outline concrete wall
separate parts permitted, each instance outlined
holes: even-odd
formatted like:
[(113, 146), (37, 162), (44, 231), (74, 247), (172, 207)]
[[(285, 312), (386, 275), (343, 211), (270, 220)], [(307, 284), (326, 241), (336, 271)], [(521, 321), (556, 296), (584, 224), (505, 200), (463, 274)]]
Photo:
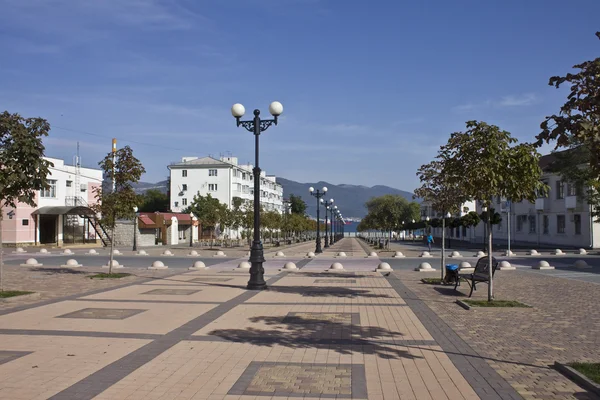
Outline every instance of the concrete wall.
[[(133, 221), (118, 221), (115, 227), (114, 239), (115, 241), (115, 246), (133, 246), (133, 238), (134, 230)], [(140, 229), (138, 225), (137, 236), (137, 246), (139, 247), (154, 246), (156, 242), (155, 239), (155, 228), (144, 229)]]

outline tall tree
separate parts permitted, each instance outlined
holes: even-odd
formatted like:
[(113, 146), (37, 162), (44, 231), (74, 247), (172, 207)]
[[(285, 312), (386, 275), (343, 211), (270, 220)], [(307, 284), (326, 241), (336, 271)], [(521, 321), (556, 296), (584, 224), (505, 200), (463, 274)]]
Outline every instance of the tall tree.
[(18, 203), (24, 203), (35, 208), (36, 204), (35, 198), (37, 190), (49, 188), (47, 180), (49, 169), (53, 164), (43, 158), (45, 149), (42, 139), (47, 136), (50, 129), (49, 123), (41, 118), (23, 118), (17, 113), (11, 114), (6, 111), (0, 114), (0, 291), (3, 291), (3, 260), (2, 251), (3, 247), (2, 232), (3, 208), (8, 207), (16, 208)]
[(114, 190), (109, 190), (99, 187), (95, 189), (95, 196), (97, 200), (97, 204), (91, 207), (97, 212), (101, 212), (101, 223), (111, 229), (111, 240), (109, 266), (109, 274), (112, 273), (113, 255), (115, 238), (114, 236), (116, 221), (118, 219), (130, 219), (135, 218), (135, 213), (133, 209), (137, 205), (139, 200), (132, 185), (140, 180), (142, 175), (145, 173), (145, 169), (140, 161), (133, 155), (133, 151), (128, 145), (114, 152), (110, 152), (99, 163), (100, 168), (104, 171), (105, 176), (110, 176)]
[(139, 208), (139, 212), (166, 212), (169, 207), (169, 198), (166, 193), (162, 193), (160, 190), (154, 189), (148, 189), (144, 194), (138, 195), (139, 201), (138, 200)]
[[(578, 71), (562, 76), (554, 76), (549, 79), (549, 85), (558, 88), (565, 84), (569, 86), (569, 92), (566, 103), (561, 107), (559, 113), (547, 117), (541, 124), (542, 132), (536, 137), (538, 146), (556, 140), (556, 148), (566, 148), (574, 151), (563, 153), (554, 167), (554, 172), (558, 172), (566, 180), (586, 189), (585, 193), (588, 202), (592, 207), (592, 213), (600, 223), (600, 57), (572, 66)], [(600, 32), (596, 32), (596, 36), (600, 39)]]
[(442, 247), (441, 260), (441, 278), (444, 279), (445, 267), (445, 236), (446, 226), (445, 222), (447, 213), (455, 213), (459, 211), (462, 204), (465, 200), (465, 196), (456, 183), (453, 183), (448, 180), (448, 174), (444, 169), (445, 164), (437, 159), (427, 164), (422, 165), (419, 169), (417, 173), (422, 186), (415, 191), (415, 197), (419, 197), (423, 199), (432, 206), (433, 209), (442, 214), (442, 238), (441, 243)]
[(301, 196), (297, 196), (293, 194), (291, 194), (289, 198), (290, 206), (290, 210), (292, 214), (297, 214), (304, 215), (306, 212), (306, 204), (302, 198)]
[[(487, 235), (488, 249), (492, 248), (491, 209), (491, 200), (493, 196), (500, 196), (516, 202), (524, 200), (535, 202), (538, 193), (547, 193), (548, 187), (540, 181), (542, 171), (538, 163), (540, 156), (533, 144), (516, 144), (517, 140), (508, 132), (484, 122), (468, 121), (466, 132), (457, 132), (452, 134), (446, 145), (442, 146), (436, 158), (442, 165), (446, 181), (451, 187), (455, 187), (463, 193), (465, 199), (477, 200), (487, 208)], [(489, 279), (488, 300), (493, 300), (493, 284), (492, 269), (490, 268)], [(492, 262), (491, 250), (488, 254), (490, 267)]]
[(191, 203), (185, 211), (187, 213), (192, 212), (199, 220), (203, 229), (207, 227), (211, 229), (211, 248), (214, 244), (214, 233), (215, 229), (224, 216), (227, 208), (225, 204), (221, 203), (217, 198), (212, 197), (210, 193), (203, 197), (199, 192), (194, 197)]

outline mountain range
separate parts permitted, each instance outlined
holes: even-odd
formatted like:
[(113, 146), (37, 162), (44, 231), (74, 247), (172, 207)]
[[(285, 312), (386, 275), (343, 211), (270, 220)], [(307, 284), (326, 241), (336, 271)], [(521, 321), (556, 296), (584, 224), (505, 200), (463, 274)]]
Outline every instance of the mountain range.
[[(316, 205), (317, 200), (309, 194), (309, 188), (312, 187), (319, 190), (324, 187), (329, 188), (325, 200), (334, 199), (334, 205), (337, 205), (344, 217), (350, 217), (361, 218), (365, 216), (367, 211), (364, 205), (371, 198), (388, 194), (399, 195), (410, 201), (413, 200), (413, 193), (382, 185), (378, 185), (370, 187), (360, 185), (342, 184), (337, 185), (322, 181), (311, 183), (302, 183), (278, 177), (277, 181), (283, 186), (284, 198), (288, 198), (292, 194), (299, 196), (307, 203), (307, 213), (316, 218)], [(154, 189), (166, 193), (168, 181), (164, 180), (156, 183), (140, 182), (133, 185), (137, 193), (141, 194), (150, 189)], [(325, 216), (321, 214), (321, 219)]]

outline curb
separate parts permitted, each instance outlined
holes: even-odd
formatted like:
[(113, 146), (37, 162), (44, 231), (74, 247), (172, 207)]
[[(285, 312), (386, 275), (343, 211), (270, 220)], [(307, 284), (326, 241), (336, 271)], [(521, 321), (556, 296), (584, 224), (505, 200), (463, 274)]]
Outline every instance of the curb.
[(554, 366), (556, 370), (557, 370), (569, 379), (588, 391), (600, 396), (600, 384), (598, 384), (568, 365), (557, 362), (555, 362)]
[(458, 304), (458, 305), (466, 310), (472, 310), (472, 307), (463, 301), (461, 300), (456, 300), (456, 304)]

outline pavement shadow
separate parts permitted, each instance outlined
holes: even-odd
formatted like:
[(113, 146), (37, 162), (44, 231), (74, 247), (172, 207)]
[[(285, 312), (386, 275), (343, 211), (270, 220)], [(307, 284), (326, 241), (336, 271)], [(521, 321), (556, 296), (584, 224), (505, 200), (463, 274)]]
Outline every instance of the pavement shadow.
[(288, 275), (288, 277), (305, 277), (328, 278), (346, 278), (350, 279), (357, 278), (373, 277), (375, 276), (362, 274), (354, 272), (298, 272), (293, 275)]
[(460, 286), (455, 290), (454, 291), (454, 286), (453, 284), (450, 288), (449, 286), (443, 287), (434, 287), (434, 290), (441, 294), (446, 296), (459, 297), (466, 297), (467, 295), (459, 290)]
[[(414, 359), (423, 357), (412, 355), (409, 351), (401, 349), (397, 345), (379, 342), (383, 339), (403, 335), (378, 326), (361, 326), (353, 323), (341, 322), (334, 317), (328, 320), (321, 318), (310, 318), (311, 313), (307, 312), (302, 316), (298, 315), (278, 316), (260, 316), (248, 318), (252, 322), (273, 326), (273, 329), (248, 328), (244, 329), (216, 329), (207, 334), (219, 337), (228, 341), (244, 343), (266, 347), (281, 346), (294, 349), (305, 348), (315, 348), (332, 350), (340, 354), (351, 354), (356, 352), (372, 355), (388, 359)], [(340, 313), (326, 313), (330, 315)]]
[(47, 275), (55, 275), (59, 274), (74, 275), (87, 275), (92, 274), (88, 271), (84, 271), (78, 270), (71, 268), (62, 268), (58, 267), (58, 268), (35, 267), (33, 268), (29, 268), (30, 271), (35, 272), (39, 272), (44, 273)]

